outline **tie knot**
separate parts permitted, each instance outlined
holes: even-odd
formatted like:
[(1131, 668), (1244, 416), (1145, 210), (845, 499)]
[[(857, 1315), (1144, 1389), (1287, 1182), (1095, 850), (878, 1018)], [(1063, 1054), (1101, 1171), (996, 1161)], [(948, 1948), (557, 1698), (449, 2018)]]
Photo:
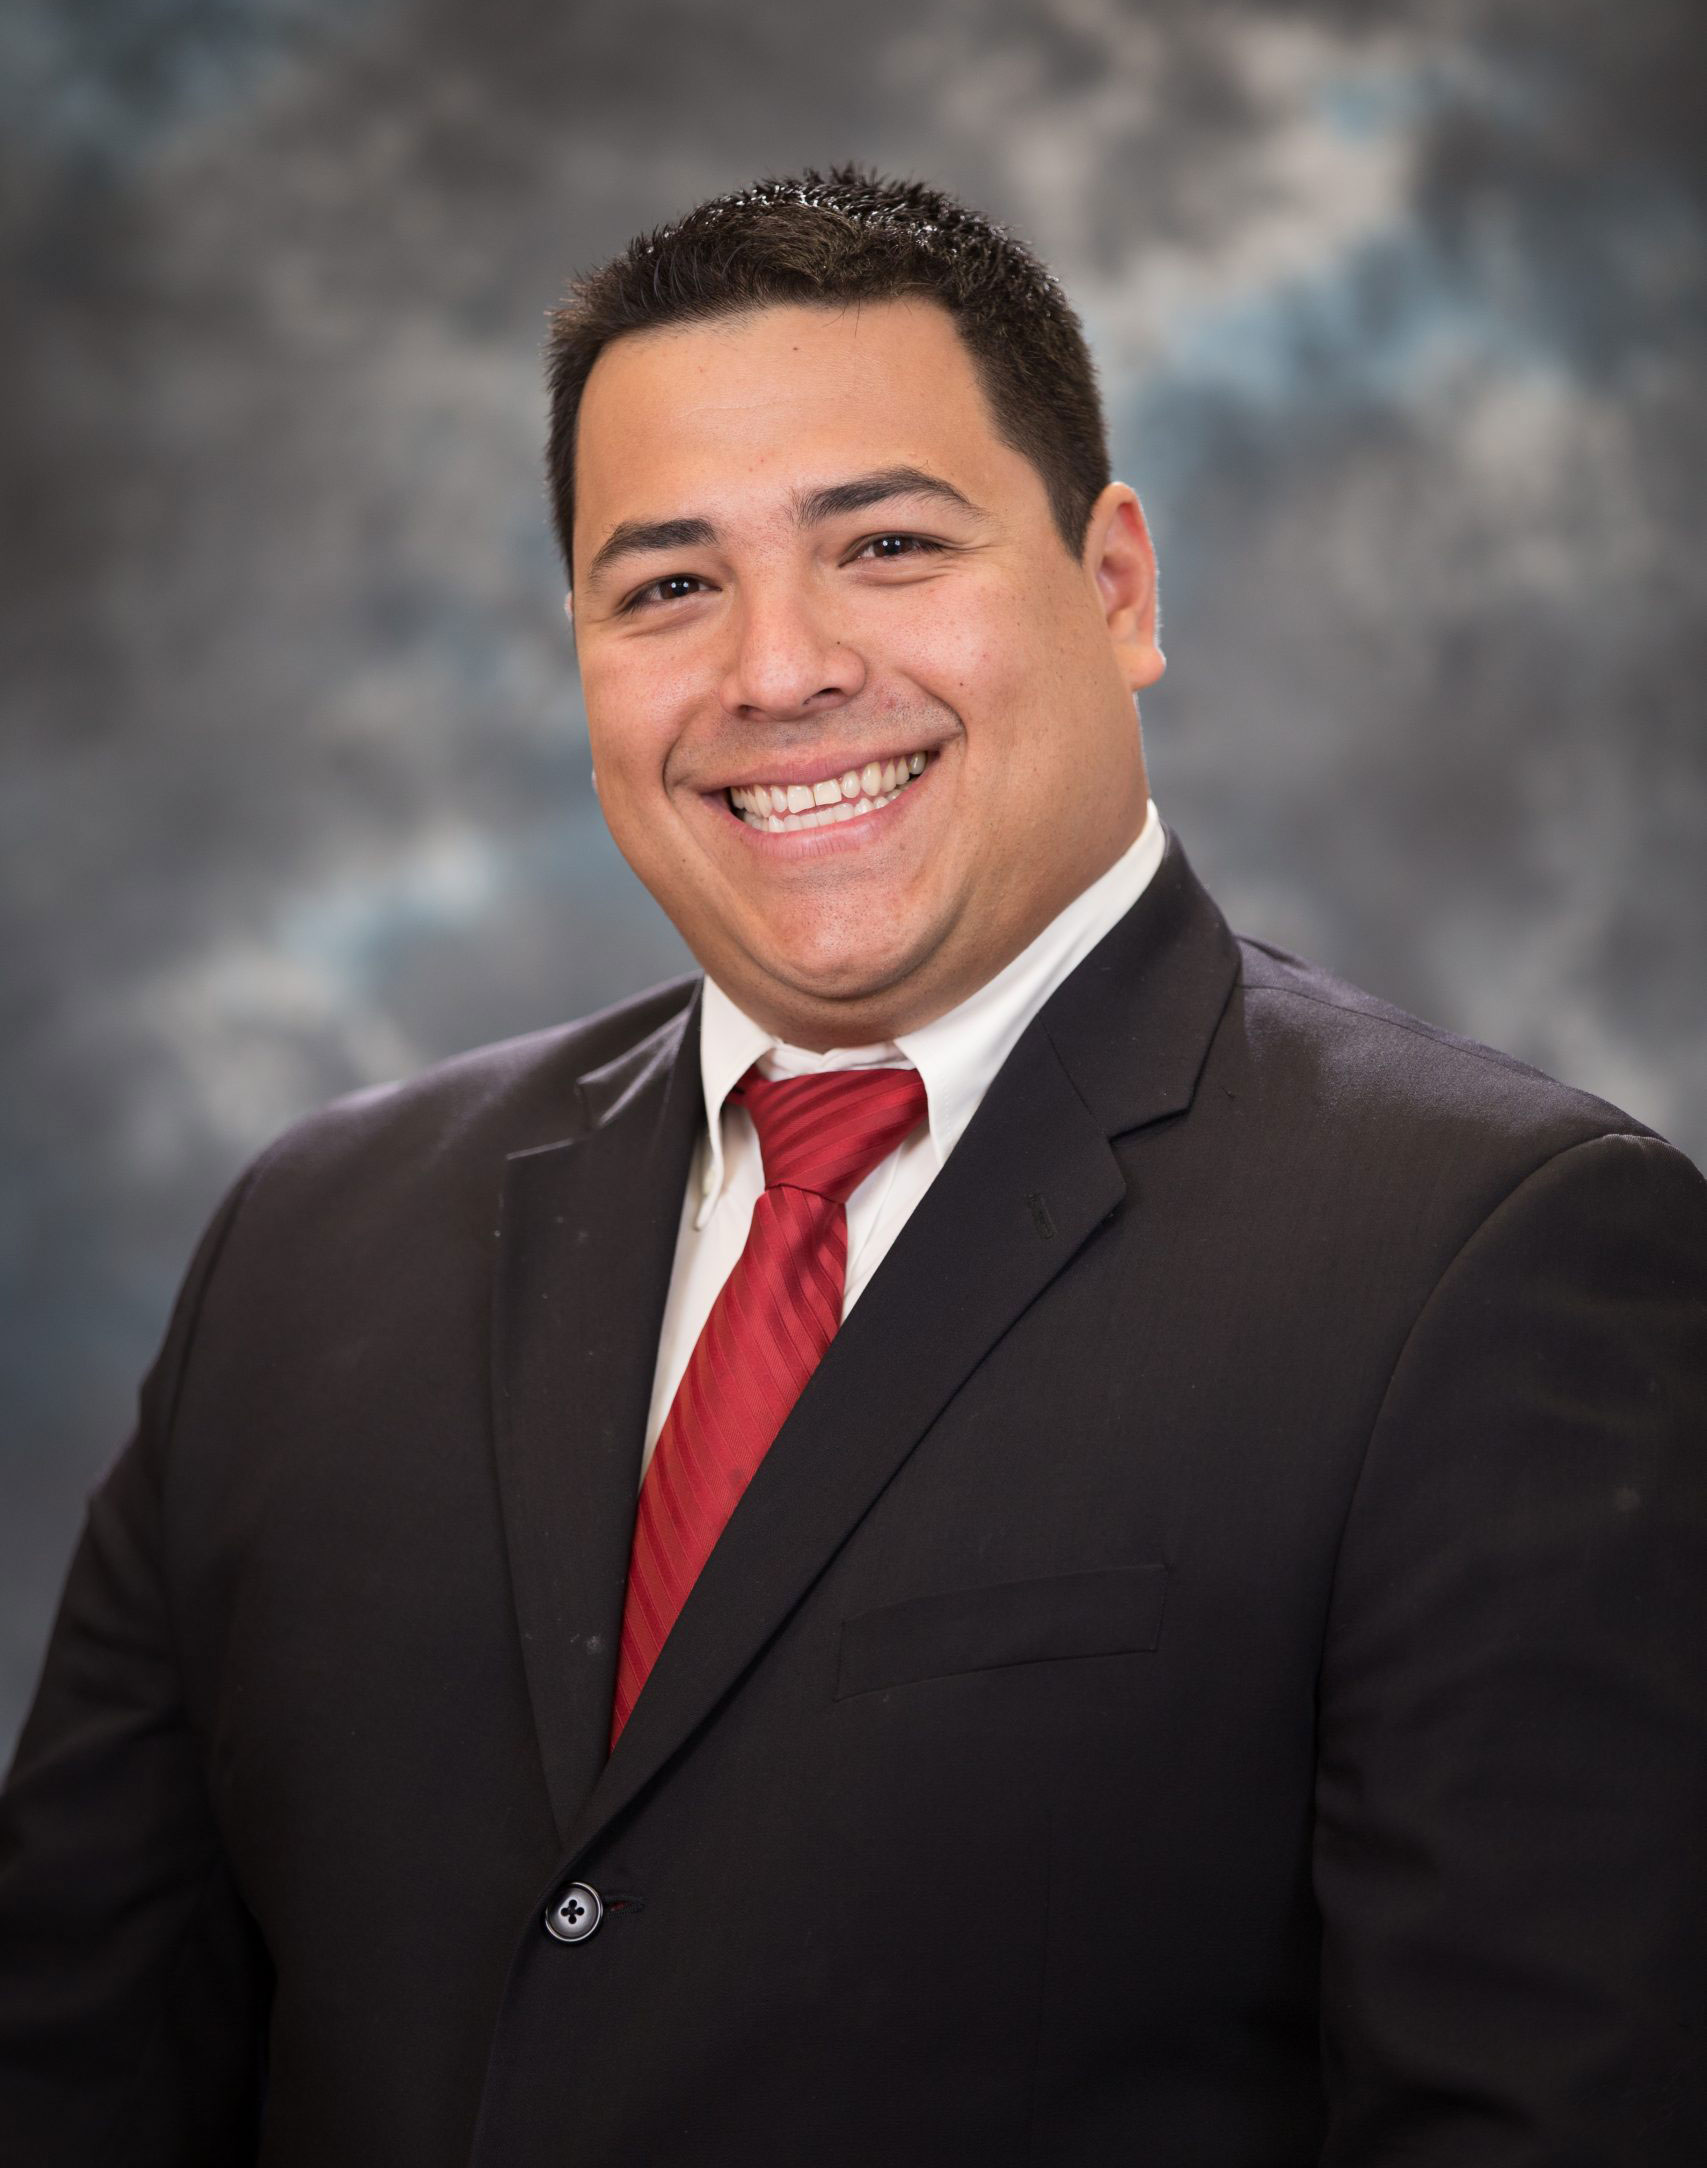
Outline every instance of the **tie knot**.
[(808, 1191), (844, 1204), (855, 1188), (916, 1126), (927, 1110), (923, 1079), (914, 1069), (872, 1068), (831, 1071), (809, 1076), (768, 1080), (751, 1069), (731, 1096), (745, 1105), (758, 1133), (767, 1188), (785, 1186)]

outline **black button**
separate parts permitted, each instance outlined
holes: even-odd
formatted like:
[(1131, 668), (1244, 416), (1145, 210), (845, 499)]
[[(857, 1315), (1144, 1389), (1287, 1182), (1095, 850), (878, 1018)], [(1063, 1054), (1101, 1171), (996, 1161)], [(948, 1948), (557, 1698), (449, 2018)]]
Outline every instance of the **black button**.
[(558, 1941), (571, 1944), (583, 1941), (594, 1933), (603, 1918), (604, 1908), (598, 1892), (586, 1883), (573, 1882), (548, 1905), (544, 1914), (544, 1924), (548, 1933)]

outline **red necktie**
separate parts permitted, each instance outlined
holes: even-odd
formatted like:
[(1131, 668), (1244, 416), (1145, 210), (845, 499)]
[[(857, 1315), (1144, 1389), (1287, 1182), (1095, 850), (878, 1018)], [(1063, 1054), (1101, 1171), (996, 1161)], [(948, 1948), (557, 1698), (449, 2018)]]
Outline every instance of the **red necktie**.
[(916, 1070), (849, 1069), (769, 1082), (752, 1070), (730, 1096), (745, 1105), (758, 1133), (766, 1180), (740, 1256), (711, 1308), (663, 1425), (641, 1490), (624, 1612), (611, 1739), (613, 1745), (705, 1560), (841, 1323), (847, 1256), (846, 1200), (863, 1179), (907, 1136), (926, 1112), (925, 1087)]

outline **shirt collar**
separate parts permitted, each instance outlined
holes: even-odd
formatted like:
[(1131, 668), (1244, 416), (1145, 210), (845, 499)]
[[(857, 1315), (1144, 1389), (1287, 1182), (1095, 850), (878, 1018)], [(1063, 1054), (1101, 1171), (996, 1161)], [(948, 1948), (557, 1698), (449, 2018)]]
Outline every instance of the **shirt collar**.
[(930, 1141), (939, 1169), (963, 1133), (994, 1076), (1044, 1002), (1137, 900), (1161, 865), (1166, 836), (1152, 800), (1140, 833), (1117, 861), (1066, 906), (1024, 950), (959, 1005), (893, 1042), (815, 1053), (777, 1041), (742, 1012), (714, 980), (706, 979), (701, 1015), (700, 1058), (707, 1138), (697, 1223), (702, 1228), (725, 1184), (721, 1113), (728, 1094), (755, 1063), (769, 1076), (812, 1074), (858, 1066), (916, 1066), (926, 1086)]
[(701, 1005), (700, 1060), (708, 1149), (704, 1158), (696, 1226), (703, 1228), (724, 1188), (725, 1162), (721, 1115), (729, 1093), (755, 1063), (767, 1077), (806, 1075), (856, 1067), (913, 1065), (893, 1041), (862, 1047), (833, 1049), (821, 1054), (777, 1041), (739, 1009), (715, 981), (707, 977)]

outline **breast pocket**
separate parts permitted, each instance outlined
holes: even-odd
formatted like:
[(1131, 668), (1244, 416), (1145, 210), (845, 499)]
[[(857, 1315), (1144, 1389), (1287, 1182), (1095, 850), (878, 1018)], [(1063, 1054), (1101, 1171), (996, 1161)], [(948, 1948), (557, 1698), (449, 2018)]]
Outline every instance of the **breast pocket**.
[(1149, 1563), (1133, 1567), (958, 1590), (916, 1598), (844, 1620), (841, 1631), (836, 1699), (943, 1676), (1063, 1659), (1150, 1652), (1158, 1646), (1168, 1575), (1166, 1565)]

